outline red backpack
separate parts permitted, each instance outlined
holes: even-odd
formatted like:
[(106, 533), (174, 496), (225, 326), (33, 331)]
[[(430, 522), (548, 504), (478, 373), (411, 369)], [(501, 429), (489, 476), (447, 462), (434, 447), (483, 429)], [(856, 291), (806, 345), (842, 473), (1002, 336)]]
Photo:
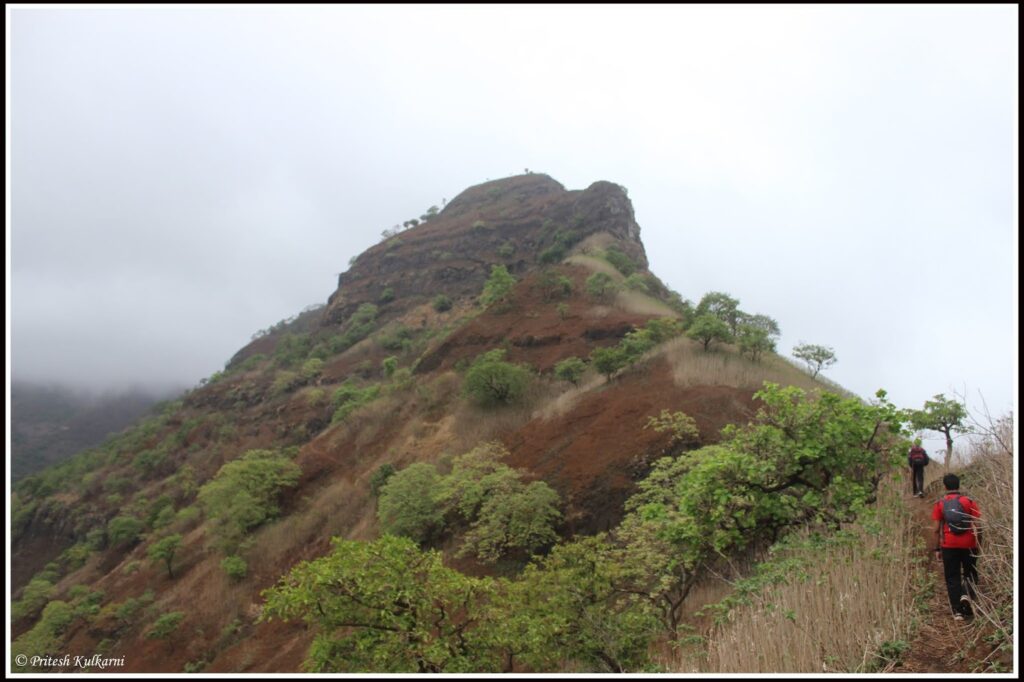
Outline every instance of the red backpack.
[(915, 464), (926, 464), (929, 459), (925, 450), (919, 446), (915, 446), (910, 450), (909, 457), (910, 461)]

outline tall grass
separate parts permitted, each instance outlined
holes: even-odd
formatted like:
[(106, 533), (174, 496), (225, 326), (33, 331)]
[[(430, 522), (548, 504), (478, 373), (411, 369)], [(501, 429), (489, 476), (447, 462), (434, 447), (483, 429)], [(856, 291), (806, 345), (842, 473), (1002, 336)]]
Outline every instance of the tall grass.
[(989, 423), (982, 429), (982, 438), (972, 443), (968, 455), (969, 463), (960, 471), (961, 487), (965, 493), (978, 503), (982, 517), (975, 522), (979, 537), (979, 556), (978, 561), (979, 581), (976, 598), (973, 603), (975, 617), (970, 630), (971, 636), (962, 649), (966, 651), (984, 642), (990, 650), (976, 665), (980, 672), (1003, 672), (1012, 661), (1015, 586), (1014, 577), (1014, 511), (1015, 479), (1013, 461), (1014, 422), (1011, 414)]
[(815, 379), (798, 367), (781, 356), (767, 353), (757, 362), (740, 355), (734, 347), (723, 345), (706, 352), (700, 343), (691, 339), (681, 337), (668, 342), (658, 348), (659, 352), (664, 352), (673, 369), (673, 379), (677, 386), (684, 387), (703, 385), (720, 385), (753, 390), (759, 390), (765, 380), (784, 385), (792, 385), (808, 390), (828, 390), (846, 397), (853, 396), (850, 392), (834, 383)]
[[(876, 507), (855, 524), (844, 529), (844, 541), (830, 540), (822, 549), (799, 542), (780, 559), (789, 561), (782, 579), (751, 593), (742, 605), (733, 608), (723, 622), (715, 625), (707, 637), (701, 671), (715, 673), (769, 673), (871, 672), (891, 669), (906, 646), (914, 611), (914, 598), (923, 575), (919, 530), (901, 502), (901, 486), (890, 477), (882, 482)], [(797, 539), (808, 539), (808, 531), (801, 531)]]
[(666, 304), (647, 294), (640, 291), (628, 290), (622, 290), (616, 293), (615, 300), (616, 307), (634, 314), (677, 318), (682, 317), (679, 313)]

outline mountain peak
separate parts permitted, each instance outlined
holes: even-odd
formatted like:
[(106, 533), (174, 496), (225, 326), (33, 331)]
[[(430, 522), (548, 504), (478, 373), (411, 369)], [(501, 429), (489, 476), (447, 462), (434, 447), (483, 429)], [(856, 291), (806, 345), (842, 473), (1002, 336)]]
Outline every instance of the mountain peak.
[[(326, 326), (343, 323), (360, 304), (394, 300), (396, 309), (407, 309), (442, 293), (454, 299), (478, 295), (493, 265), (503, 265), (518, 275), (547, 263), (560, 261), (599, 234), (603, 244), (613, 242), (645, 270), (647, 261), (630, 201), (621, 185), (599, 180), (584, 190), (571, 191), (546, 174), (528, 173), (474, 185), (460, 192), (444, 209), (431, 218), (383, 240), (357, 257), (349, 270), (339, 276), (337, 290), (330, 296), (323, 321)], [(558, 243), (572, 243), (559, 252)]]

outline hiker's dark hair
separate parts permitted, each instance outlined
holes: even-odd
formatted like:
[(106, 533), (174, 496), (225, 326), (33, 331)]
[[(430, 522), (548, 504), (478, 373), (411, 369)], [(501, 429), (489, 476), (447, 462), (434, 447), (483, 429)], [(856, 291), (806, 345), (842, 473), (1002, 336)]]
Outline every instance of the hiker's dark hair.
[(946, 490), (958, 490), (960, 485), (960, 480), (958, 476), (952, 473), (947, 473), (943, 478), (943, 483)]

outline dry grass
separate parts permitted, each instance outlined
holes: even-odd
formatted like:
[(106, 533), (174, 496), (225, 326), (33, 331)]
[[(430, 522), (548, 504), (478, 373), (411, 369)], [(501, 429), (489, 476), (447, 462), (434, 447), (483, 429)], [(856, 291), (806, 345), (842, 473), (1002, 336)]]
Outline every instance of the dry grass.
[(581, 378), (580, 384), (558, 394), (539, 405), (532, 414), (532, 418), (542, 418), (546, 420), (568, 413), (580, 398), (589, 392), (607, 383), (604, 377), (595, 371), (589, 369)]
[(969, 464), (961, 471), (962, 489), (978, 503), (982, 516), (976, 523), (979, 536), (979, 583), (974, 608), (976, 617), (972, 625), (970, 641), (964, 645), (965, 651), (989, 637), (989, 646), (996, 645), (977, 666), (980, 671), (993, 672), (1001, 671), (1012, 656), (1015, 587), (1014, 574), (1015, 542), (1014, 532), (1015, 494), (1015, 480), (1013, 460), (1013, 414), (996, 421), (989, 420), (983, 429), (983, 438), (973, 443), (969, 452)]
[(588, 236), (576, 245), (571, 251), (574, 254), (580, 254), (584, 255), (603, 251), (609, 246), (616, 244), (619, 240), (609, 232), (602, 231), (594, 233)]
[(778, 355), (770, 354), (763, 356), (759, 362), (755, 362), (739, 354), (735, 348), (727, 345), (720, 345), (705, 353), (701, 343), (681, 336), (661, 346), (654, 352), (664, 353), (673, 369), (673, 378), (677, 386), (684, 387), (703, 385), (720, 385), (743, 389), (758, 390), (765, 381), (800, 387), (808, 391), (819, 390), (841, 391), (841, 395), (851, 395), (846, 390), (811, 378), (808, 374)]
[(666, 304), (643, 292), (634, 290), (624, 290), (617, 292), (614, 303), (618, 308), (634, 314), (678, 318), (682, 316)]
[(920, 555), (919, 534), (912, 518), (903, 511), (899, 486), (894, 480), (886, 480), (879, 494), (880, 530), (876, 535), (860, 524), (852, 527), (858, 538), (857, 544), (834, 546), (809, 558), (805, 580), (795, 576), (786, 583), (765, 588), (751, 605), (734, 609), (727, 622), (715, 628), (707, 639), (706, 659), (700, 663), (701, 672), (722, 673), (784, 673), (860, 672), (883, 668), (875, 654), (885, 642), (903, 642), (912, 624), (915, 572), (907, 569), (915, 555)]
[(567, 258), (562, 262), (581, 266), (593, 272), (600, 272), (610, 276), (617, 282), (621, 282), (626, 278), (613, 266), (603, 259), (579, 253)]
[(516, 431), (530, 420), (538, 406), (549, 403), (555, 396), (555, 388), (552, 382), (536, 380), (520, 404), (487, 409), (473, 405), (465, 399), (454, 410), (455, 421), (453, 431), (450, 454), (459, 454), (470, 450), (481, 443), (493, 440), (500, 440), (501, 435)]

